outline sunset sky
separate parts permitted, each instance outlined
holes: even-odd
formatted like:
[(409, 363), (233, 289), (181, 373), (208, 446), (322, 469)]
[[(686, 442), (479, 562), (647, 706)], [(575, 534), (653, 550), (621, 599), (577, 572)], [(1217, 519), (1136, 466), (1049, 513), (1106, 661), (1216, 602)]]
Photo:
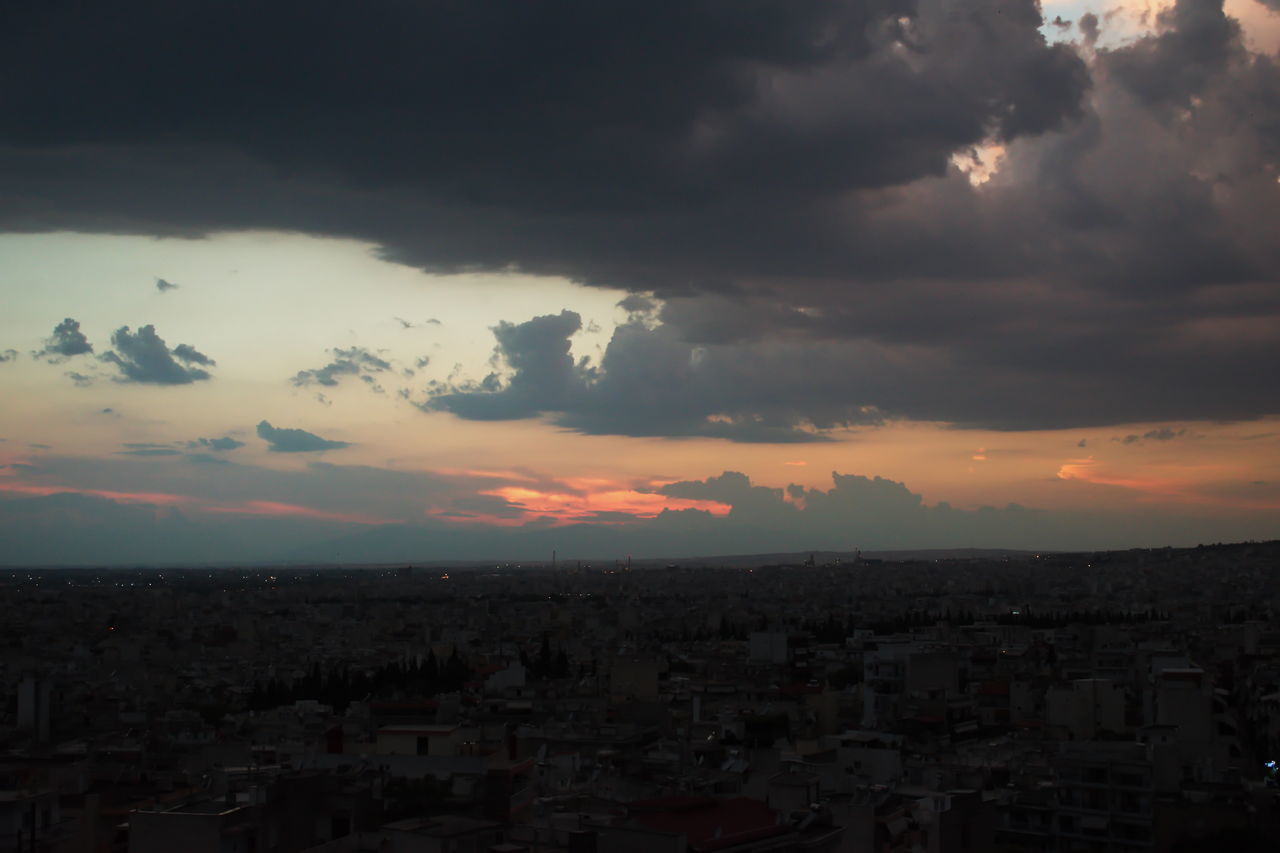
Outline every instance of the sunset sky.
[(981, 547), (1084, 549), (1280, 538), (1280, 0), (1031, 3), (1024, 0), (749, 0), (478, 3), (48, 2), (0, 9), (0, 565), (541, 559), (827, 550)]

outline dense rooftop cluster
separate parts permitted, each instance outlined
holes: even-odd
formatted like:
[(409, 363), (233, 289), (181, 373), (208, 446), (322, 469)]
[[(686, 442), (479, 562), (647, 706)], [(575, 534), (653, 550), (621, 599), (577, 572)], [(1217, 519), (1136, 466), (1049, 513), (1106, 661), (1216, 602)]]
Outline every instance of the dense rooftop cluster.
[(1263, 850), (1280, 829), (1275, 767), (1280, 747), (1280, 542), (1084, 554), (1012, 554), (940, 559), (878, 559), (818, 554), (807, 560), (705, 560), (689, 565), (404, 566), (354, 569), (86, 570), (7, 571), (0, 576), (7, 617), (0, 625), (0, 851), (163, 853), (179, 850), (353, 853), (380, 851), (824, 851)]

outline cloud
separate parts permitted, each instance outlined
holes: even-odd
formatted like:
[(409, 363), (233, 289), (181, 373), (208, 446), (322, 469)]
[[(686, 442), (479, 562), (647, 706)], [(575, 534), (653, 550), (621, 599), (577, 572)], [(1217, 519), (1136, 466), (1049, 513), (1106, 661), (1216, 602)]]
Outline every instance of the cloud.
[(172, 349), (172, 353), (173, 357), (188, 364), (194, 364), (206, 366), (216, 366), (216, 362), (187, 344), (180, 344)]
[(1239, 22), (1223, 13), (1223, 4), (1217, 0), (1180, 0), (1159, 14), (1160, 32), (1130, 47), (1113, 52), (1109, 57), (1108, 70), (1119, 77), (1122, 83), (1145, 103), (1163, 105), (1186, 104), (1225, 72), (1233, 60), (1240, 58), (1242, 51)]
[(155, 285), (157, 291), (162, 294), (172, 290), (178, 289), (180, 285), (166, 280), (162, 278), (156, 278)]
[(230, 451), (245, 446), (245, 443), (228, 436), (224, 437), (211, 439), (202, 437), (195, 440), (187, 442), (187, 447), (193, 449), (203, 447), (218, 452)]
[(419, 323), (417, 323), (397, 316), (392, 318), (400, 324), (401, 328), (406, 329), (418, 328), (425, 325), (441, 325), (441, 321), (435, 318), (429, 318)]
[(153, 324), (138, 328), (137, 334), (131, 332), (128, 326), (122, 327), (111, 336), (114, 350), (103, 353), (101, 359), (116, 366), (121, 374), (115, 381), (164, 385), (180, 385), (211, 379), (208, 371), (194, 365), (213, 366), (215, 362), (187, 344), (180, 344), (171, 351), (156, 333)]
[[(1016, 506), (958, 509), (941, 502), (930, 505), (904, 484), (884, 478), (834, 473), (827, 488), (762, 486), (738, 471), (656, 486), (644, 511), (595, 503), (601, 496), (584, 495), (555, 514), (541, 514), (541, 500), (559, 497), (557, 483), (524, 477), (454, 475), (313, 463), (288, 471), (227, 463), (208, 453), (186, 457), (200, 468), (200, 497), (190, 496), (190, 469), (124, 456), (105, 459), (41, 458), (41, 468), (19, 467), (0, 481), (0, 537), (6, 544), (0, 560), (8, 564), (190, 562), (192, 553), (209, 562), (277, 560), (360, 563), (396, 560), (523, 558), (557, 549), (563, 559), (607, 557), (623, 553), (652, 557), (936, 547), (1106, 548), (1268, 538), (1274, 531), (1274, 508), (1233, 509), (1227, 519), (1140, 510), (1048, 511)], [(1252, 505), (1275, 501), (1275, 489), (1240, 483), (1224, 485), (1224, 500)], [(729, 511), (674, 508), (693, 500), (711, 501)], [(526, 491), (492, 494), (495, 485), (520, 482)], [(1071, 488), (1097, 489), (1078, 481)]]
[[(301, 175), (321, 175), (336, 190), (407, 191), (418, 203), (508, 216), (555, 211), (566, 217), (556, 230), (579, 227), (574, 215), (632, 208), (716, 205), (726, 195), (754, 206), (781, 196), (813, 194), (823, 178), (837, 191), (896, 182), (939, 172), (955, 147), (980, 141), (991, 126), (1007, 137), (1052, 128), (1078, 111), (1088, 72), (1067, 48), (1043, 43), (1035, 3), (978, 0), (974, 15), (957, 17), (935, 4), (885, 0), (820, 3), (760, 3), (749, 17), (715, 2), (696, 2), (676, 20), (660, 5), (633, 3), (608, 14), (570, 4), (495, 18), (479, 10), (447, 4), (394, 5), (340, 19), (313, 11), (259, 10), (245, 31), (243, 13), (215, 4), (177, 12), (119, 13), (128, 25), (109, 49), (93, 38), (110, 19), (91, 14), (63, 24), (63, 33), (85, 53), (77, 59), (98, 72), (93, 79), (40, 76), (16, 93), (2, 133), (51, 147), (74, 140), (124, 151), (148, 144), (159, 157), (182, 148), (217, 145), (254, 164), (298, 163)], [(51, 12), (30, 11), (11, 22), (13, 59), (43, 68)], [(161, 67), (193, 103), (164, 101), (148, 69)], [(351, 47), (342, 71), (332, 69), (323, 46), (339, 41)], [(442, 257), (473, 254), (480, 236), (471, 221), (466, 246), (439, 246)], [(118, 68), (109, 59), (152, 48), (138, 67)], [(289, 71), (263, 80), (247, 71), (277, 61)], [(346, 121), (318, 121), (322, 105), (330, 118), (363, 119), (367, 132), (346, 131)], [(188, 181), (201, 164), (166, 163)], [(269, 129), (257, 120), (266, 104), (279, 112)], [(355, 92), (381, 91), (378, 111)], [(885, 108), (914, 95), (911, 114)], [(497, 76), (484, 58), (497, 55), (508, 62)], [(251, 216), (248, 202), (222, 215)], [(101, 106), (87, 110), (82, 94)]]
[(556, 315), (543, 315), (519, 324), (503, 322), (492, 329), (497, 342), (494, 352), (495, 361), (512, 372), (506, 380), (494, 371), (480, 381), (460, 384), (439, 393), (430, 401), (430, 407), (451, 411), (465, 418), (477, 420), (506, 420), (531, 417), (546, 411), (560, 410), (571, 404), (573, 399), (581, 393), (588, 369), (576, 364), (570, 353), (570, 337), (581, 329), (581, 318), (576, 312), (565, 310)]
[(92, 385), (95, 381), (96, 377), (73, 371), (67, 371), (64, 375), (72, 380), (77, 387), (87, 387)]
[(1185, 428), (1174, 429), (1170, 427), (1161, 427), (1142, 434), (1132, 434), (1112, 439), (1123, 444), (1128, 445), (1150, 441), (1166, 442), (1184, 436), (1187, 432)]
[(1080, 31), (1084, 37), (1086, 45), (1091, 47), (1096, 43), (1100, 33), (1099, 21), (1097, 15), (1091, 12), (1083, 14), (1078, 22)]
[(44, 348), (32, 353), (35, 358), (43, 357), (52, 363), (58, 363), (67, 358), (83, 354), (93, 353), (94, 347), (80, 330), (80, 323), (72, 318), (66, 318), (56, 325)]
[(3, 363), (15, 360), (19, 353), (13, 349), (7, 349), (0, 352), (0, 363)]
[(516, 519), (524, 517), (527, 513), (524, 507), (498, 495), (476, 494), (462, 496), (450, 499), (445, 510), (436, 514), (446, 516), (495, 519)]
[(316, 452), (344, 448), (350, 446), (350, 442), (328, 440), (306, 431), (299, 429), (273, 427), (268, 421), (264, 420), (257, 425), (256, 431), (258, 436), (267, 442), (269, 450), (275, 452)]
[(622, 511), (603, 510), (584, 513), (577, 518), (582, 521), (586, 522), (609, 523), (626, 523), (639, 521), (642, 518), (633, 513)]
[(354, 346), (349, 348), (335, 348), (328, 350), (334, 357), (329, 363), (320, 368), (299, 371), (290, 381), (294, 386), (301, 387), (316, 385), (330, 387), (337, 386), (342, 376), (358, 376), (367, 382), (371, 381), (370, 374), (382, 373), (391, 370), (391, 363), (364, 348)]
[[(180, 507), (190, 523), (209, 518), (202, 514), (209, 508), (231, 511), (259, 501), (259, 505), (306, 507), (329, 518), (381, 518), (404, 522), (423, 517), (424, 509), (452, 498), (475, 493), (478, 487), (492, 485), (493, 481), (360, 466), (339, 466), (311, 460), (300, 466), (282, 470), (228, 462), (216, 453), (186, 455), (183, 461), (201, 468), (199, 479), (193, 481), (189, 465), (160, 464), (128, 455), (104, 458), (40, 457), (41, 468), (23, 471), (18, 484), (25, 492), (4, 491), (9, 478), (0, 481), (0, 499), (17, 494), (48, 494), (71, 491), (115, 496), (116, 500)], [(236, 538), (237, 531), (257, 540), (255, 558), (280, 551), (283, 546), (271, 544), (270, 528), (287, 535), (296, 528), (276, 525), (239, 524), (218, 526), (222, 535)], [(205, 551), (206, 540), (199, 538), (192, 545), (192, 553), (227, 554), (227, 543), (217, 543)], [(325, 541), (338, 533), (322, 526), (311, 529), (309, 542)], [(0, 528), (4, 525), (10, 503), (0, 507)], [(174, 559), (191, 560), (189, 553)], [(111, 559), (104, 550), (102, 560)]]
[[(810, 437), (833, 425), (894, 416), (1009, 429), (1256, 417), (1276, 410), (1275, 383), (1255, 366), (1280, 360), (1280, 255), (1271, 226), (1280, 216), (1275, 174), (1280, 69), (1274, 57), (1249, 52), (1219, 0), (1179, 0), (1152, 32), (1115, 47), (1098, 46), (1098, 17), (1079, 17), (1082, 45), (1046, 42), (1034, 0), (972, 0), (960, 16), (949, 2), (760, 2), (749, 16), (711, 0), (686, 4), (675, 20), (665, 4), (562, 4), (495, 17), (473, 4), (385, 4), (350, 15), (271, 7), (246, 14), (233, 4), (60, 12), (55, 1), (14, 12), (0, 37), (0, 79), (13, 80), (0, 119), (0, 178), (7, 190), (0, 228), (178, 234), (273, 228), (374, 241), (381, 257), (435, 272), (519, 271), (629, 289), (656, 309), (615, 339), (604, 379), (575, 370), (527, 377), (551, 401), (520, 391), (511, 375), (438, 394), (439, 405), (466, 417), (548, 416), (582, 432)], [(997, 148), (1004, 152), (991, 179), (975, 187), (955, 158)], [(326, 45), (344, 44), (346, 61), (335, 68)], [(652, 413), (622, 389), (656, 401)], [(627, 402), (626, 420), (604, 404)]]
[[(755, 369), (760, 365), (719, 359), (707, 348), (688, 345), (670, 336), (669, 331), (630, 324), (617, 327), (598, 368), (570, 354), (570, 339), (583, 327), (578, 313), (566, 310), (557, 315), (546, 315), (518, 324), (504, 322), (492, 330), (497, 340), (493, 360), (500, 369), (478, 380), (433, 385), (420, 407), (428, 411), (447, 411), (469, 420), (511, 420), (549, 414), (556, 424), (589, 434), (709, 436), (747, 442), (804, 442), (824, 440), (808, 414), (794, 410), (784, 397), (777, 406), (758, 405), (741, 393), (750, 385), (753, 397), (770, 384), (768, 377)], [(877, 416), (842, 408), (818, 425), (823, 428), (878, 421)]]
[(125, 449), (114, 452), (118, 455), (153, 457), (177, 456), (182, 455), (182, 451), (178, 449), (171, 443), (143, 442), (127, 442), (122, 445)]

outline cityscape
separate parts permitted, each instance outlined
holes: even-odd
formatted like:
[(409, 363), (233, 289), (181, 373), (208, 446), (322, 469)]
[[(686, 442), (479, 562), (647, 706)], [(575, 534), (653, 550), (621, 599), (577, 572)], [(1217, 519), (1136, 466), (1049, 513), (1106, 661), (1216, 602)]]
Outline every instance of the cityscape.
[(604, 563), (265, 569), (8, 570), (0, 575), (7, 611), (0, 671), (6, 686), (0, 728), (0, 844), (13, 851), (368, 851), (573, 851), (862, 851), (1267, 850), (1280, 826), (1275, 754), (1280, 754), (1280, 542), (1096, 553), (919, 555), (808, 554), (791, 563), (761, 563), (749, 557), (668, 564), (623, 559)]

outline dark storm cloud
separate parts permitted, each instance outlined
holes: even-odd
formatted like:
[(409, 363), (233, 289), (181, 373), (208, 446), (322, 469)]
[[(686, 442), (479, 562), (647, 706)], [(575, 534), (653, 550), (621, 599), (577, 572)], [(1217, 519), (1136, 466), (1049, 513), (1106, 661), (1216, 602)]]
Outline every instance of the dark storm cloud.
[[(1280, 216), (1274, 169), (1280, 155), (1280, 73), (1274, 59), (1248, 54), (1219, 0), (1179, 0), (1153, 36), (1097, 52), (1044, 42), (1033, 0), (635, 3), (529, 3), (497, 12), (482, 4), (362, 4), (349, 16), (315, 6), (198, 2), (69, 10), (55, 1), (5, 9), (0, 39), (0, 80), (12, 80), (0, 116), (0, 227), (196, 234), (227, 228), (280, 228), (374, 240), (387, 258), (437, 271), (520, 270), (627, 288), (663, 302), (615, 337), (601, 365), (566, 364), (557, 326), (546, 339), (499, 342), (528, 363), (435, 395), (431, 404), (466, 417), (507, 418), (545, 414), (583, 432), (805, 439), (828, 427), (902, 416), (1005, 429), (1259, 415), (1276, 410), (1276, 379), (1256, 366), (1280, 360), (1280, 251), (1272, 225)], [(948, 162), (990, 139), (1006, 144), (1006, 160), (990, 183), (976, 189)], [(1084, 44), (1096, 46), (1097, 18), (1079, 19)]]
[(32, 354), (36, 357), (45, 357), (51, 362), (56, 363), (71, 356), (93, 353), (93, 346), (80, 330), (80, 323), (72, 318), (66, 318), (56, 325), (51, 336), (47, 339), (45, 348)]
[(1221, 2), (1196, 2), (1182, 0), (1158, 15), (1163, 32), (1132, 47), (1116, 51), (1109, 56), (1108, 70), (1146, 103), (1185, 105), (1243, 54), (1238, 21), (1223, 15)]
[[(893, 185), (946, 171), (948, 157), (993, 133), (1007, 138), (1055, 127), (1079, 112), (1089, 75), (1070, 47), (1045, 45), (1032, 0), (977, 0), (963, 16), (938, 3), (906, 0), (704, 3), (529, 4), (499, 12), (465, 4), (361, 5), (350, 17), (288, 6), (193, 3), (99, 16), (93, 10), (61, 14), (56, 4), (11, 13), (8, 59), (25, 73), (1, 121), (18, 209), (9, 219), (14, 228), (50, 228), (57, 219), (99, 216), (99, 227), (184, 233), (215, 227), (282, 227), (366, 237), (384, 243), (387, 255), (434, 269), (519, 268), (614, 284), (683, 288), (720, 285), (757, 269), (842, 271), (858, 251), (831, 253), (843, 240), (838, 201), (852, 190)], [(81, 65), (34, 73), (52, 48), (79, 56)], [(98, 182), (126, 176), (133, 191), (123, 198)], [(77, 186), (52, 181), (51, 170), (76, 174)]]
[[(235, 149), (309, 179), (326, 174), (363, 187), (408, 186), (447, 203), (565, 212), (706, 201), (720, 196), (831, 182), (844, 186), (880, 185), (940, 169), (951, 146), (979, 140), (990, 123), (1008, 131), (1051, 126), (1076, 109), (1086, 74), (1067, 49), (1044, 45), (1034, 2), (975, 2), (969, 15), (955, 17), (939, 3), (887, 0), (830, 3), (823, 0), (662, 2), (627, 0), (607, 5), (541, 1), (508, 8), (440, 2), (312, 7), (289, 3), (239, 4), (192, 2), (116, 6), (112, 14), (53, 2), (7, 12), (6, 66), (30, 72), (10, 95), (2, 132), (19, 146), (197, 144)], [(811, 109), (812, 130), (800, 131), (787, 113), (800, 106)], [(883, 107), (910, 94), (919, 106), (900, 115)], [(53, 46), (78, 62), (55, 68), (47, 59)], [(844, 102), (826, 103), (834, 88), (854, 87)], [(1034, 80), (1046, 93), (1035, 98), (1016, 78)]]
[(157, 291), (162, 294), (172, 290), (178, 289), (180, 285), (166, 280), (162, 278), (157, 278), (155, 284)]
[(195, 365), (213, 366), (215, 362), (189, 345), (181, 343), (171, 351), (152, 325), (140, 327), (135, 334), (126, 326), (119, 329), (111, 336), (114, 350), (103, 353), (101, 359), (116, 366), (121, 374), (116, 381), (164, 385), (180, 385), (210, 379), (209, 372)]
[(296, 387), (305, 387), (311, 385), (319, 385), (329, 387), (337, 386), (342, 376), (358, 376), (370, 384), (373, 380), (369, 374), (382, 373), (391, 369), (390, 363), (364, 348), (354, 346), (349, 348), (334, 348), (328, 351), (334, 356), (329, 363), (319, 368), (299, 371), (290, 381)]
[[(651, 328), (635, 323), (618, 326), (598, 366), (573, 360), (569, 340), (581, 325), (577, 314), (567, 311), (497, 328), (496, 360), (503, 368), (480, 379), (433, 386), (421, 407), (479, 421), (548, 416), (559, 425), (590, 434), (705, 436), (752, 442), (822, 441), (826, 430), (879, 424), (892, 417), (955, 421), (974, 426), (1049, 428), (1066, 424), (1091, 425), (1138, 420), (1143, 413), (1160, 420), (1185, 418), (1208, 400), (1224, 408), (1233, 404), (1234, 389), (1213, 381), (1218, 365), (1204, 365), (1201, 373), (1184, 375), (1197, 394), (1165, 398), (1154, 392), (1171, 361), (1140, 352), (1148, 342), (1099, 339), (1059, 368), (1046, 361), (1034, 371), (957, 361), (942, 348), (919, 348), (906, 360), (892, 347), (862, 339), (689, 342), (672, 323)], [(1142, 357), (1142, 362), (1127, 369), (1142, 380), (1138, 388), (1096, 385), (1094, 371)], [(1031, 346), (1050, 347), (1029, 330), (1022, 358), (1030, 358)], [(1246, 369), (1253, 348), (1246, 346), (1235, 369)], [(992, 411), (1017, 412), (1017, 419), (992, 417)], [(1041, 388), (1045, 375), (1055, 375), (1054, 387)], [(982, 383), (983, 394), (974, 394), (975, 382)]]
[(275, 452), (316, 452), (344, 448), (350, 446), (349, 442), (337, 441), (324, 439), (312, 433), (299, 429), (274, 427), (264, 419), (256, 427), (257, 435), (267, 442), (269, 450)]

